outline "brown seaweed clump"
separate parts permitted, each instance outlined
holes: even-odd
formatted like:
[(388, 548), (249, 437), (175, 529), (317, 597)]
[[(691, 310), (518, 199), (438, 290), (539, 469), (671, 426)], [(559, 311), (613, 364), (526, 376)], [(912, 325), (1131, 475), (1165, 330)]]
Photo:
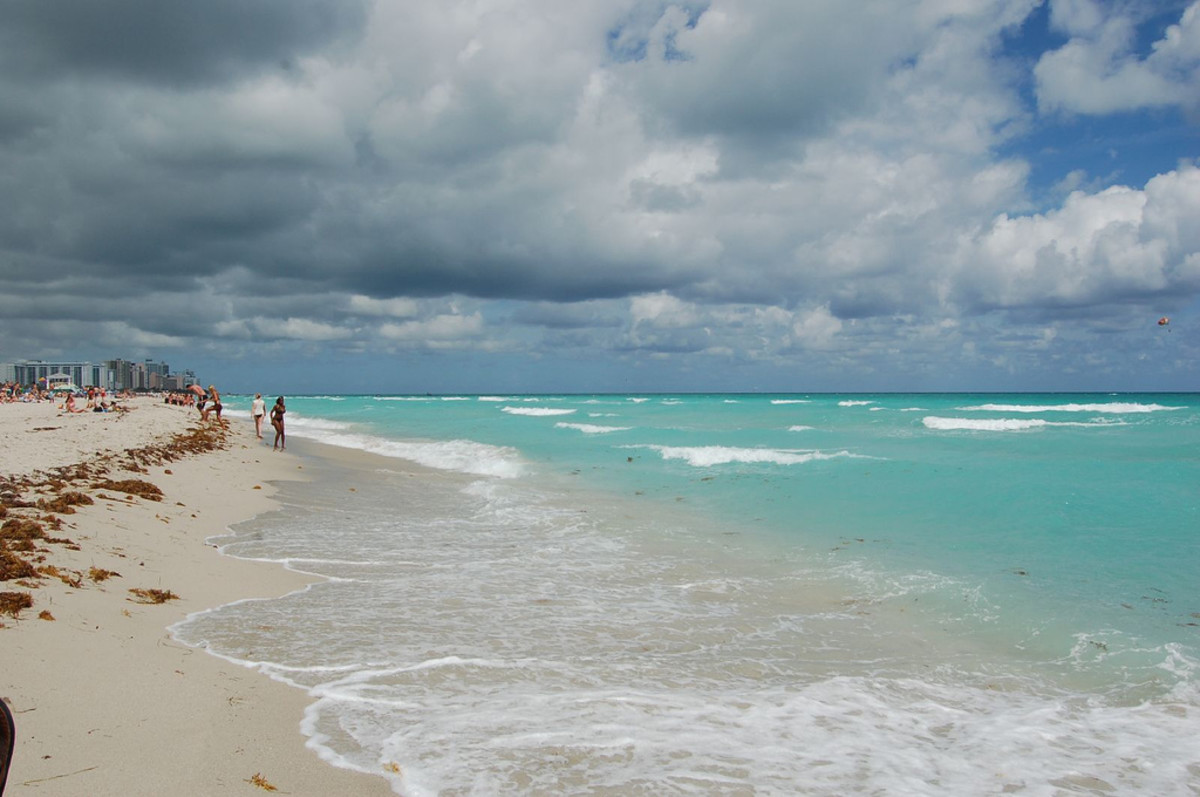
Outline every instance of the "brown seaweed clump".
[(255, 773), (251, 778), (245, 779), (245, 781), (266, 791), (274, 792), (278, 790), (277, 787), (272, 784), (264, 777), (259, 773)]
[(106, 480), (94, 484), (93, 488), (110, 490), (140, 497), (148, 500), (161, 502), (164, 498), (161, 489), (152, 483), (143, 480), (133, 479), (127, 479), (118, 481)]
[(34, 577), (36, 576), (36, 570), (31, 563), (9, 551), (0, 549), (0, 581), (6, 581)]
[(6, 520), (0, 527), (0, 548), (11, 551), (31, 551), (35, 549), (34, 540), (44, 540), (46, 536), (43, 524), (35, 520), (14, 517)]
[(85, 493), (69, 490), (61, 493), (52, 499), (42, 499), (38, 501), (38, 508), (60, 514), (73, 514), (75, 511), (73, 507), (79, 505), (90, 505), (94, 503), (93, 499)]
[(142, 604), (160, 604), (165, 603), (170, 600), (176, 600), (180, 597), (169, 590), (133, 588), (128, 591), (135, 596), (129, 600)]
[(0, 593), (0, 614), (6, 614), (16, 619), (23, 609), (31, 608), (33, 604), (33, 600), (30, 594), (24, 592), (6, 591)]

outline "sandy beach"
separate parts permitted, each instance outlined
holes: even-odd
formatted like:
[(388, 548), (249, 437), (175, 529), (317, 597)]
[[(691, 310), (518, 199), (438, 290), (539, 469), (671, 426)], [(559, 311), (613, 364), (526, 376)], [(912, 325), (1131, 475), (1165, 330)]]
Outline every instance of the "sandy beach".
[(304, 454), (272, 452), (268, 438), (258, 441), (248, 419), (230, 419), (226, 433), (206, 432), (195, 411), (147, 398), (123, 401), (127, 412), (62, 414), (53, 403), (0, 405), (0, 467), (5, 557), (0, 592), (9, 597), (0, 612), (0, 697), (9, 704), (17, 724), (17, 744), (5, 795), (212, 795), (264, 793), (390, 795), (385, 779), (334, 768), (306, 747), (298, 726), (309, 699), (304, 692), (172, 640), (166, 628), (189, 614), (240, 599), (281, 595), (304, 587), (311, 579), (277, 566), (223, 557), (205, 540), (274, 507), (272, 482), (306, 478)]

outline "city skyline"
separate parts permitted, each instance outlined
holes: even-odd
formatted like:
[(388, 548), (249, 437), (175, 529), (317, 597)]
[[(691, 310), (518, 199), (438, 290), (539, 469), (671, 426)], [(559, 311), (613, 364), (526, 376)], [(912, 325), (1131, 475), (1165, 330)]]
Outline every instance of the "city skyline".
[(198, 381), (192, 370), (172, 371), (167, 362), (148, 359), (138, 362), (115, 358), (94, 362), (87, 360), (51, 360), (22, 358), (11, 362), (0, 362), (0, 382), (14, 382), (25, 386), (36, 385), (47, 387), (63, 382), (62, 377), (67, 377), (67, 383), (77, 388), (95, 387), (110, 390), (181, 390)]

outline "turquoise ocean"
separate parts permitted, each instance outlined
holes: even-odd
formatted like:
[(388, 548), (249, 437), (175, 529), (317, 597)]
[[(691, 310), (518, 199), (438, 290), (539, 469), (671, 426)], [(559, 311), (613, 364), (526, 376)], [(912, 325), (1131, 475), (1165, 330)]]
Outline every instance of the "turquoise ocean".
[[(214, 541), (232, 556), (272, 561), (325, 578), (307, 589), (278, 599), (244, 601), (193, 615), (172, 629), (179, 639), (308, 691), (313, 699), (301, 730), (329, 763), (380, 775), (402, 795), (1072, 794), (1195, 795), (1200, 786), (1200, 394), (890, 394), (862, 395), (288, 396), (288, 448), (302, 454), (310, 481), (280, 484), (283, 508), (240, 525)], [(378, 454), (335, 467), (313, 442)], [(246, 396), (229, 401), (234, 422), (249, 423)]]

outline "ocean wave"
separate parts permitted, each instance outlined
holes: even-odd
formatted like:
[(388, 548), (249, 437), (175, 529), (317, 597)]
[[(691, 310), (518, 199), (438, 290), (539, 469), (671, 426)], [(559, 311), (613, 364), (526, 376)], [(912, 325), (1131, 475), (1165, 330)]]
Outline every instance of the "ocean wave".
[(627, 446), (625, 448), (647, 448), (658, 452), (664, 460), (679, 459), (694, 467), (706, 467), (733, 463), (790, 465), (841, 458), (857, 458), (863, 456), (844, 451), (829, 453), (813, 450), (746, 448), (719, 446), (704, 446), (686, 447), (651, 445)]
[(960, 407), (958, 411), (981, 411), (1031, 413), (1060, 412), (1082, 412), (1116, 414), (1126, 414), (1147, 413), (1185, 409), (1184, 407), (1124, 402), (1112, 402), (1108, 403), (1072, 403), (1052, 405), (990, 404)]
[(1021, 431), (1051, 427), (1107, 427), (1125, 424), (1103, 421), (1077, 422), (1054, 422), (1041, 419), (1017, 418), (993, 419), (963, 418), (950, 418), (934, 416), (928, 416), (923, 419), (923, 424), (930, 429), (940, 431), (962, 430), (969, 431)]
[(502, 478), (515, 478), (524, 471), (519, 452), (511, 448), (491, 445), (468, 440), (428, 441), (399, 441), (364, 434), (335, 431), (347, 428), (345, 424), (334, 425), (328, 421), (311, 421), (307, 424), (294, 424), (289, 420), (288, 434), (344, 448), (356, 449), (383, 456), (410, 461), (429, 468)]
[(838, 402), (838, 406), (843, 407), (867, 406), (876, 403), (871, 400), (843, 400)]
[(815, 427), (804, 425), (793, 425), (788, 428), (788, 431), (792, 432), (796, 432), (813, 430)]
[(287, 430), (289, 434), (297, 434), (305, 437), (305, 432), (314, 431), (339, 431), (351, 428), (350, 424), (338, 421), (320, 418), (306, 417), (293, 410), (287, 413)]
[(622, 431), (628, 431), (631, 427), (619, 427), (590, 424), (560, 422), (555, 424), (556, 428), (573, 429), (588, 434), (603, 434)]
[(566, 415), (575, 413), (577, 409), (552, 408), (530, 407), (516, 407), (506, 406), (502, 408), (502, 412), (515, 415), (530, 416), (540, 417)]
[(773, 405), (807, 404), (812, 402), (811, 400), (803, 399), (774, 399), (769, 402)]

